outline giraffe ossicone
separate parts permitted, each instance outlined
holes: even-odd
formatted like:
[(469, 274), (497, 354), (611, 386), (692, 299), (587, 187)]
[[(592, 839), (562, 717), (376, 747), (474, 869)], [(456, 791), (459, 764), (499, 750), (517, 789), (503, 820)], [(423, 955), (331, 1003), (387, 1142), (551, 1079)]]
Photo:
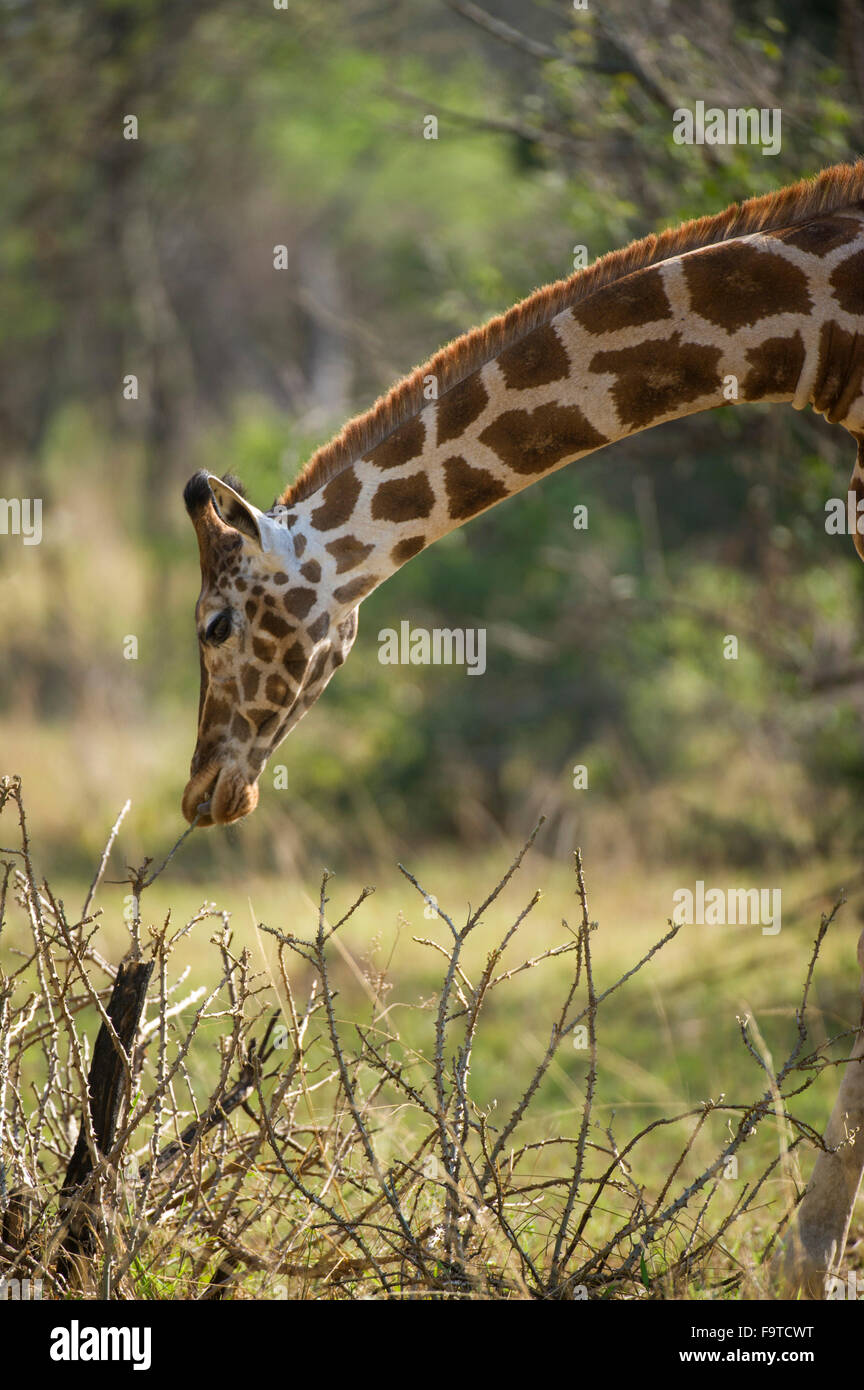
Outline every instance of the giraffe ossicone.
[[(251, 505), (234, 482), (201, 472), (191, 478), (183, 495), (200, 544), (202, 584), (196, 608), (201, 668), (198, 738), (182, 803), (185, 816), (200, 825), (225, 824), (249, 814), (258, 802), (258, 778), (270, 754), (320, 695), (356, 640), (358, 605), (372, 590), (439, 537), (567, 463), (654, 425), (707, 409), (760, 400), (807, 406), (847, 429), (859, 445), (850, 487), (857, 500), (864, 498), (864, 160), (632, 244), (526, 300), (437, 353), (319, 451), (267, 513)], [(787, 1288), (818, 1297), (839, 1270), (864, 1164), (864, 1027), (857, 1034), (813, 1177), (773, 1268)], [(864, 539), (855, 527), (854, 544), (864, 559)], [(437, 384), (437, 399), (428, 400), (429, 378)]]

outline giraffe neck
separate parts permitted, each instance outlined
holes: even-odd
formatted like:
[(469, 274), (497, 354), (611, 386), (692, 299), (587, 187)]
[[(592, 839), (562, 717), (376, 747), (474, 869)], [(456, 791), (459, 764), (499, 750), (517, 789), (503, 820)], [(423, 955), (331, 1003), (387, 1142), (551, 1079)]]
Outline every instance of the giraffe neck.
[(311, 618), (324, 594), (347, 612), (414, 555), (467, 520), (565, 465), (609, 444), (669, 420), (717, 407), (753, 401), (787, 402), (800, 409), (807, 405), (853, 432), (864, 432), (864, 213), (860, 203), (783, 230), (752, 234), (685, 253), (626, 275), (537, 325), (396, 426), (379, 444), (345, 465), (306, 499), (290, 504), (283, 518), (310, 589)]

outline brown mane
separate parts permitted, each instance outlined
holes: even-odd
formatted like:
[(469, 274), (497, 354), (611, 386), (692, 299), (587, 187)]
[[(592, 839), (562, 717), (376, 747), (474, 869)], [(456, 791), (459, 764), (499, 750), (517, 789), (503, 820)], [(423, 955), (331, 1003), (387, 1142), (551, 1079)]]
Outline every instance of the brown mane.
[(838, 165), (781, 190), (734, 204), (716, 215), (708, 215), (643, 238), (599, 258), (593, 265), (540, 289), (499, 316), (451, 341), (389, 390), (369, 410), (350, 420), (332, 440), (317, 450), (279, 500), (289, 506), (311, 496), (344, 467), (369, 452), (406, 419), (419, 412), (428, 402), (423, 395), (424, 377), (436, 376), (439, 396), (499, 354), (502, 349), (574, 303), (584, 299), (603, 286), (650, 265), (705, 246), (763, 230), (777, 230), (864, 199), (864, 158), (853, 164)]

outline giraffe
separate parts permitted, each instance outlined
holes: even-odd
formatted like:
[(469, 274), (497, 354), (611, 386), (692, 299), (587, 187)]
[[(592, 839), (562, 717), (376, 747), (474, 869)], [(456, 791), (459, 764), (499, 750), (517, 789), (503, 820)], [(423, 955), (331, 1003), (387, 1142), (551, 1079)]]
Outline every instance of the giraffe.
[[(251, 504), (235, 479), (197, 472), (183, 494), (197, 535), (203, 579), (196, 612), (201, 668), (198, 738), (182, 803), (186, 819), (199, 826), (230, 823), (254, 811), (265, 761), (321, 694), (355, 642), (359, 602), (411, 559), (449, 531), (574, 460), (655, 425), (715, 407), (760, 401), (806, 406), (849, 431), (858, 444), (850, 491), (864, 499), (864, 159), (640, 240), (545, 288), (440, 350), (318, 451), (267, 512)], [(864, 1137), (820, 1155), (796, 1219), (772, 1266), (783, 1288), (820, 1298), (828, 1275), (840, 1264), (862, 1172)], [(864, 1032), (860, 1030), (828, 1126), (829, 1145), (864, 1125)], [(853, 541), (864, 560), (864, 536)], [(864, 972), (864, 935), (858, 957)]]

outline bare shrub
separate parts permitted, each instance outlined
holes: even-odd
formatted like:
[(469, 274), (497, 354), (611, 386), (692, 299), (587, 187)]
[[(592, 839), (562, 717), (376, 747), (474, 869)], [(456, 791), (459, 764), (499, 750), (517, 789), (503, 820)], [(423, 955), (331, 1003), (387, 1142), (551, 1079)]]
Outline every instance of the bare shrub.
[[(602, 989), (595, 975), (595, 936), (580, 853), (575, 854), (576, 920), (557, 945), (507, 966), (503, 959), (540, 899), (536, 893), (490, 947), (478, 979), (469, 978), (464, 954), (533, 844), (532, 836), (494, 889), (459, 926), (407, 869), (401, 871), (437, 916), (445, 940), (421, 940), (441, 961), (441, 983), (424, 1021), (427, 1046), (411, 1047), (396, 1033), (381, 974), (371, 1023), (348, 1023), (337, 1004), (339, 978), (346, 967), (334, 949), (340, 930), (372, 892), (367, 888), (336, 922), (328, 919), (327, 874), (322, 881), (315, 930), (309, 938), (260, 924), (277, 942), (276, 978), (252, 971), (248, 950), (237, 950), (228, 915), (207, 903), (179, 928), (142, 926), (141, 899), (172, 857), (151, 874), (149, 863), (130, 874), (129, 952), (117, 968), (94, 946), (102, 879), (119, 822), (115, 825), (80, 914), (72, 914), (36, 874), (19, 780), (0, 781), (0, 811), (17, 818), (17, 846), (0, 851), (0, 1278), (42, 1282), (44, 1296), (119, 1298), (470, 1298), (677, 1297), (696, 1286), (733, 1294), (748, 1270), (729, 1250), (734, 1229), (753, 1221), (768, 1179), (785, 1169), (802, 1138), (822, 1146), (820, 1138), (787, 1105), (828, 1065), (823, 1049), (807, 1052), (805, 1017), (816, 957), (839, 904), (819, 927), (802, 994), (793, 1047), (775, 1075), (744, 1020), (740, 1035), (762, 1078), (758, 1099), (733, 1105), (722, 1096), (676, 1115), (657, 1118), (621, 1142), (595, 1118), (599, 1022), (603, 1008), (679, 932), (673, 925), (630, 970)], [(482, 1043), (488, 1002), (515, 978), (564, 957), (570, 967), (558, 1010), (548, 1021), (548, 1042), (507, 1114), (483, 1108), (472, 1089), (472, 1062)], [(579, 1122), (573, 1134), (550, 1133), (537, 1107), (550, 1072), (577, 1029), (583, 1029), (587, 1062)], [(781, 1137), (777, 1152), (755, 1180), (730, 1190), (720, 1177), (742, 1144), (772, 1115)], [(177, 942), (208, 925), (219, 962), (219, 982), (209, 990), (173, 974)], [(645, 1145), (679, 1130), (684, 1136), (661, 1184), (640, 1183), (635, 1169)], [(209, 1095), (196, 1095), (189, 1061), (210, 1048), (203, 1029), (215, 1021), (220, 1029), (218, 1078)], [(696, 1142), (714, 1112), (728, 1116), (728, 1138), (707, 1161), (694, 1162)], [(290, 967), (301, 959), (311, 986), (299, 1000)]]

